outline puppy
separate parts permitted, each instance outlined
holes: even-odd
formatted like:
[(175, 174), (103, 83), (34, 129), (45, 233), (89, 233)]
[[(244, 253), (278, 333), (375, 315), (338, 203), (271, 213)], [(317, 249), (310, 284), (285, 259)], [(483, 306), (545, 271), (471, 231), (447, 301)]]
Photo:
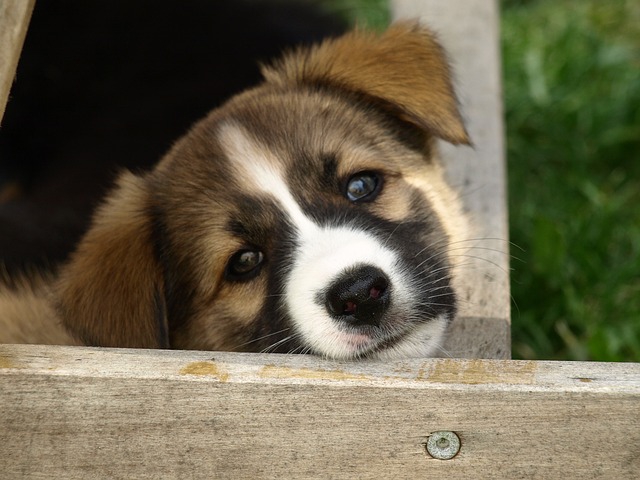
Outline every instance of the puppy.
[(403, 22), (379, 34), (356, 31), (311, 48), (300, 49), (263, 68), (264, 83), (233, 98), (209, 114), (180, 139), (151, 172), (138, 175), (125, 172), (95, 214), (92, 225), (69, 260), (55, 277), (16, 279), (0, 293), (0, 341), (6, 343), (55, 343), (126, 347), (310, 353), (338, 359), (393, 358), (435, 355), (456, 309), (455, 279), (459, 272), (449, 247), (467, 237), (467, 223), (455, 193), (445, 182), (435, 146), (436, 138), (455, 144), (470, 144), (452, 87), (445, 55), (431, 33), (418, 25)]

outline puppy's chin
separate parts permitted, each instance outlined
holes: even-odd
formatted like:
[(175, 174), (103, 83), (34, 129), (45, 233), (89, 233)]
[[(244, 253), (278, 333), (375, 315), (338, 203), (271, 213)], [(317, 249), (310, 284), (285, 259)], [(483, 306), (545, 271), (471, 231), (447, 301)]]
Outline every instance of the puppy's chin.
[[(381, 335), (375, 332), (368, 333), (361, 331), (345, 331), (335, 328), (326, 331), (321, 342), (314, 342), (313, 353), (326, 357), (338, 360), (368, 359), (389, 361), (405, 358), (424, 358), (436, 356), (441, 347), (449, 320), (447, 314), (443, 314), (419, 324), (410, 326), (403, 330), (387, 335)], [(392, 319), (389, 323), (393, 323)]]
[(416, 358), (437, 357), (439, 352), (445, 353), (442, 349), (442, 345), (450, 319), (447, 314), (442, 314), (430, 320), (414, 327), (398, 341), (389, 343), (383, 348), (366, 355), (369, 358), (383, 360), (395, 360), (403, 358)]

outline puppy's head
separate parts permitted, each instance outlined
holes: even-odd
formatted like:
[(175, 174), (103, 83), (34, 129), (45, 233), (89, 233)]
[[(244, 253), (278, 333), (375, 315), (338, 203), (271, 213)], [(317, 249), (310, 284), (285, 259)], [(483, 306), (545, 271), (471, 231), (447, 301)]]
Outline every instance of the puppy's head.
[(451, 280), (455, 271), (447, 248), (462, 235), (462, 219), (456, 198), (443, 181), (433, 150), (435, 137), (454, 143), (468, 143), (441, 48), (427, 31), (412, 25), (398, 25), (379, 36), (358, 31), (308, 50), (296, 51), (264, 70), (265, 83), (234, 98), (194, 126), (150, 173), (143, 176), (123, 175), (117, 188), (97, 213), (91, 229), (60, 276), (57, 293), (59, 311), (67, 328), (86, 343), (98, 345), (189, 348), (246, 351), (311, 352), (336, 358), (423, 356), (433, 354), (456, 307)]

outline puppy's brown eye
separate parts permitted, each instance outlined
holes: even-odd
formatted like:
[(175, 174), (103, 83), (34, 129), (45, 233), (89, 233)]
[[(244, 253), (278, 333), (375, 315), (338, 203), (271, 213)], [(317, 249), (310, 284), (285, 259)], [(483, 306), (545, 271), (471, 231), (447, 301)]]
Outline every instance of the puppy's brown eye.
[(240, 250), (231, 257), (228, 263), (226, 271), (226, 277), (231, 280), (246, 280), (252, 278), (259, 273), (260, 267), (263, 263), (264, 259), (264, 254), (258, 250)]
[(373, 200), (379, 194), (381, 183), (381, 178), (376, 172), (361, 172), (352, 176), (348, 181), (346, 187), (346, 196), (351, 202), (368, 201)]

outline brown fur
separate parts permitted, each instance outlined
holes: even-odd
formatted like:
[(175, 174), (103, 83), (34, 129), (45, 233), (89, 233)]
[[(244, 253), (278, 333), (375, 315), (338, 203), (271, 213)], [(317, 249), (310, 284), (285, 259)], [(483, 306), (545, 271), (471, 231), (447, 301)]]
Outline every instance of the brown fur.
[(81, 243), (57, 281), (55, 290), (58, 309), (66, 327), (85, 343), (129, 347), (157, 347), (168, 346), (166, 335), (166, 321), (161, 303), (162, 275), (152, 252), (153, 244), (148, 216), (149, 199), (139, 179), (130, 174), (125, 174), (120, 178), (118, 188), (110, 195), (107, 201), (96, 213), (92, 227)]
[[(43, 282), (37, 287), (0, 292), (0, 342), (85, 344), (123, 347), (251, 350), (252, 327), (249, 323), (264, 304), (265, 279), (249, 284), (230, 285), (224, 282), (224, 268), (229, 257), (243, 245), (226, 229), (230, 220), (247, 215), (220, 186), (233, 183), (242, 192), (244, 179), (210, 160), (224, 154), (224, 145), (219, 144), (220, 126), (229, 118), (239, 118), (253, 126), (267, 157), (294, 163), (293, 147), (259, 135), (272, 124), (287, 125), (321, 153), (325, 150), (340, 153), (342, 172), (359, 171), (360, 165), (390, 173), (382, 201), (370, 207), (373, 213), (392, 221), (407, 221), (412, 214), (409, 190), (417, 187), (431, 205), (451, 243), (464, 235), (464, 220), (456, 197), (443, 180), (441, 169), (433, 155), (433, 136), (455, 143), (469, 143), (451, 85), (450, 74), (442, 49), (429, 32), (413, 24), (398, 24), (381, 35), (356, 31), (308, 50), (300, 50), (263, 69), (266, 83), (241, 95), (208, 116), (179, 141), (151, 173), (141, 176), (125, 173), (94, 217), (92, 226), (56, 280)], [(371, 102), (379, 110), (369, 118), (347, 106), (342, 113), (321, 93), (288, 93), (300, 85), (326, 87), (332, 96), (346, 96), (350, 102)], [(385, 114), (411, 125), (422, 154), (399, 144), (383, 127)], [(308, 127), (288, 117), (292, 109), (309, 111), (300, 118), (321, 118), (322, 112), (332, 115), (320, 137), (311, 120)], [(380, 139), (375, 151), (360, 148), (357, 136)], [(256, 214), (261, 225), (272, 227), (276, 224), (267, 211)], [(353, 144), (344, 141), (344, 129), (353, 129)], [(169, 263), (175, 278), (165, 278)], [(37, 329), (17, 327), (22, 324), (37, 325)], [(167, 305), (169, 287), (174, 301)], [(184, 299), (184, 312), (175, 297)]]
[(416, 25), (400, 23), (391, 27), (381, 36), (371, 33), (356, 31), (320, 45), (309, 51), (303, 50), (287, 57), (270, 68), (262, 69), (267, 81), (283, 85), (290, 85), (302, 82), (326, 83), (348, 90), (365, 94), (388, 103), (388, 107), (398, 111), (404, 119), (454, 144), (469, 144), (469, 139), (459, 113), (444, 52), (431, 33)]

